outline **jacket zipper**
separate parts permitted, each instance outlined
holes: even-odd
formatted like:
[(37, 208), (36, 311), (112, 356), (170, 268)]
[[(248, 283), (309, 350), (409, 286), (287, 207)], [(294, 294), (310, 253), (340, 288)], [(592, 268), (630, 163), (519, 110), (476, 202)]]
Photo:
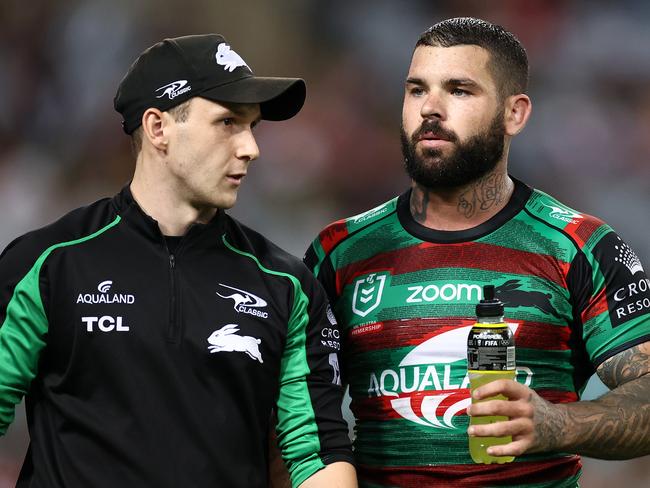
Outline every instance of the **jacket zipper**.
[(169, 257), (170, 285), (170, 303), (169, 318), (168, 341), (174, 343), (179, 343), (179, 328), (177, 325), (177, 296), (176, 281), (175, 277), (176, 273), (176, 260), (174, 254), (170, 254)]

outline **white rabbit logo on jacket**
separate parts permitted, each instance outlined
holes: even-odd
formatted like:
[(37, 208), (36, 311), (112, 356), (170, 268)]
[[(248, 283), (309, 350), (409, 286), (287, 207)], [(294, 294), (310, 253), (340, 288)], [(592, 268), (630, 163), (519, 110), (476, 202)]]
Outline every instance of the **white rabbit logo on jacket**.
[(208, 337), (207, 341), (211, 344), (208, 348), (210, 353), (221, 352), (244, 352), (252, 359), (263, 363), (262, 357), (259, 349), (260, 339), (249, 336), (240, 336), (235, 333), (239, 331), (238, 324), (228, 324), (215, 331)]

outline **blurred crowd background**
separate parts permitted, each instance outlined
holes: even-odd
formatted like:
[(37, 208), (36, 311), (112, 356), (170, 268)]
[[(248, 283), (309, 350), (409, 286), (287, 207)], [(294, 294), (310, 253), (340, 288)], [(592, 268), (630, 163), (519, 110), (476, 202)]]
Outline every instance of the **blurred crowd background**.
[[(414, 44), (421, 32), (435, 22), (451, 16), (478, 16), (502, 25), (520, 37), (530, 55), (533, 116), (525, 131), (516, 138), (510, 154), (510, 173), (579, 210), (605, 219), (633, 247), (650, 272), (650, 33), (650, 2), (643, 0), (598, 1), (528, 0), (481, 1), (459, 0), (273, 0), (181, 0), (1, 0), (0, 11), (0, 249), (16, 236), (49, 222), (73, 208), (117, 192), (129, 179), (134, 166), (127, 137), (121, 132), (120, 118), (111, 105), (116, 88), (131, 62), (145, 48), (163, 38), (195, 33), (220, 32), (258, 75), (303, 76), (309, 85), (306, 106), (296, 118), (284, 123), (261, 123), (257, 133), (262, 155), (249, 172), (232, 214), (299, 257), (318, 231), (328, 222), (369, 209), (406, 189), (408, 181), (402, 168), (399, 137), (403, 83)], [(585, 460), (583, 487), (650, 486), (650, 458), (621, 462)], [(7, 436), (0, 438), (0, 488), (13, 486), (28, 442), (22, 407)], [(591, 397), (602, 394), (605, 388), (595, 380), (586, 393)]]

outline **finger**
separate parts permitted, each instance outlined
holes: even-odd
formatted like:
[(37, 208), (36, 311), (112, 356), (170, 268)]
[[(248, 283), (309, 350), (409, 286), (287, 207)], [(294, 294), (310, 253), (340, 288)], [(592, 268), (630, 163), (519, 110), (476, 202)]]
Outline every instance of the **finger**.
[(467, 411), (470, 416), (476, 417), (492, 415), (500, 416), (504, 416), (512, 418), (520, 418), (518, 417), (532, 418), (534, 413), (533, 405), (525, 401), (501, 400), (489, 400), (478, 403), (474, 403), (468, 407)]
[(531, 391), (529, 388), (513, 380), (505, 379), (500, 379), (488, 383), (475, 390), (472, 395), (475, 400), (479, 400), (501, 394), (507, 398), (515, 400), (529, 398)]
[(516, 436), (520, 436), (523, 438), (532, 434), (534, 426), (530, 419), (515, 419), (513, 420), (500, 421), (488, 424), (479, 424), (471, 425), (468, 429), (468, 434), (473, 437), (493, 437)]
[(492, 446), (488, 447), (487, 452), (490, 456), (500, 457), (501, 456), (520, 456), (527, 452), (531, 445), (532, 445), (532, 441), (528, 438), (523, 438), (510, 443), (496, 446)]

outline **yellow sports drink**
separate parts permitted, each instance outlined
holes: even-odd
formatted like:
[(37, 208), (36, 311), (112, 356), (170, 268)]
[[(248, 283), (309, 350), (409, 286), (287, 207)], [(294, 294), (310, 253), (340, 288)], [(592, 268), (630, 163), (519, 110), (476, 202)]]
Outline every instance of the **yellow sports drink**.
[[(468, 360), (468, 372), (470, 383), (470, 392), (487, 383), (499, 379), (515, 379), (515, 347), (513, 334), (504, 320), (503, 315), (504, 308), (502, 302), (495, 298), (494, 285), (485, 285), (483, 292), (483, 299), (476, 307), (477, 321), (469, 333), (467, 346)], [(511, 437), (473, 437), (469, 436), (469, 451), (474, 462), (486, 464), (511, 462), (515, 459), (511, 456), (491, 456), (487, 454), (487, 447), (511, 442)], [(469, 425), (481, 425), (509, 419), (504, 416), (485, 416), (477, 417), (471, 416)], [(494, 399), (506, 399), (501, 395), (480, 400), (486, 401)], [(472, 403), (476, 402), (472, 397)]]

